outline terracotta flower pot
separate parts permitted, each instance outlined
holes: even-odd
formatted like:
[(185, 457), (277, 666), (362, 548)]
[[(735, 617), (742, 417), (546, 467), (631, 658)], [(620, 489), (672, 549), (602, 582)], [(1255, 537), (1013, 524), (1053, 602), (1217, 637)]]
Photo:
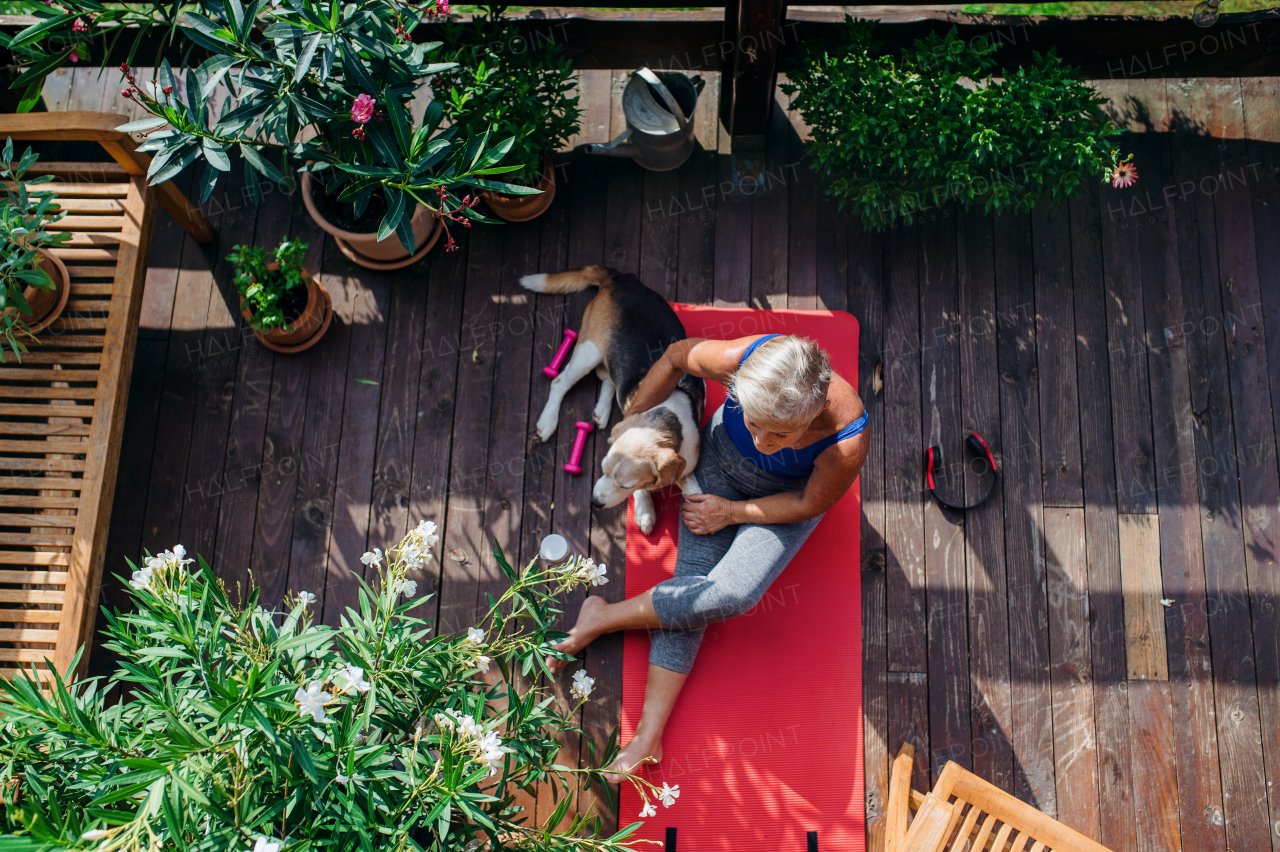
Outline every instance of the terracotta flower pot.
[(302, 175), (302, 190), (304, 205), (315, 222), (326, 232), (333, 236), (345, 255), (358, 264), (374, 269), (394, 269), (409, 265), (424, 256), (438, 239), (440, 230), (434, 213), (424, 205), (418, 203), (410, 221), (417, 250), (411, 256), (394, 233), (383, 241), (378, 240), (376, 230), (364, 233), (354, 233), (338, 228), (325, 219), (318, 209), (312, 194), (312, 174), (305, 171)]
[[(69, 273), (61, 260), (44, 248), (37, 248), (40, 258), (37, 264), (50, 278), (56, 286), (51, 290), (29, 286), (24, 289), (24, 296), (32, 311), (30, 316), (22, 315), (33, 333), (43, 330), (55, 321), (63, 311), (69, 298)], [(19, 313), (15, 307), (8, 310)]]
[(542, 172), (537, 188), (542, 190), (542, 194), (518, 195), (503, 195), (487, 190), (482, 190), (482, 195), (494, 214), (505, 221), (515, 223), (525, 222), (534, 219), (548, 209), (555, 197), (555, 170), (549, 157), (544, 155)]
[[(266, 345), (276, 351), (300, 351), (317, 343), (327, 329), (330, 300), (319, 282), (304, 274), (303, 278), (307, 283), (307, 301), (302, 313), (285, 328), (277, 328), (264, 332), (254, 329), (255, 336)], [(253, 323), (253, 313), (247, 301), (242, 297), (240, 301), (241, 313), (248, 322)], [(279, 268), (279, 263), (273, 262), (268, 265), (268, 269), (273, 271)]]

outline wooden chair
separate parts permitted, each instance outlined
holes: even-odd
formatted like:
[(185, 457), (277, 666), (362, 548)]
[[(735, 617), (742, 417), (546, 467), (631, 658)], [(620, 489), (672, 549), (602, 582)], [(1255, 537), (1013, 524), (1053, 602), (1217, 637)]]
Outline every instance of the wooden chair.
[[(915, 749), (905, 742), (894, 761), (891, 771), (887, 811), (886, 852), (1059, 852), (1111, 852), (1098, 843), (1053, 819), (952, 762), (947, 763), (930, 793), (923, 794), (909, 788)], [(916, 811), (915, 819), (908, 819), (912, 810)]]
[(20, 364), (11, 356), (0, 368), (0, 676), (14, 676), (18, 666), (50, 682), (46, 656), (65, 677), (77, 649), (92, 637), (156, 204), (163, 207), (199, 242), (211, 242), (215, 233), (202, 215), (171, 183), (149, 188), (144, 176), (150, 160), (127, 135), (114, 130), (128, 117), (85, 112), (0, 115), (0, 142), (11, 136), (19, 153), (24, 141), (98, 141), (115, 163), (39, 163), (29, 174), (54, 174), (59, 179), (39, 187), (57, 192), (59, 205), (69, 213), (60, 223), (74, 236), (55, 253), (69, 270), (71, 290), (65, 312), (29, 346)]

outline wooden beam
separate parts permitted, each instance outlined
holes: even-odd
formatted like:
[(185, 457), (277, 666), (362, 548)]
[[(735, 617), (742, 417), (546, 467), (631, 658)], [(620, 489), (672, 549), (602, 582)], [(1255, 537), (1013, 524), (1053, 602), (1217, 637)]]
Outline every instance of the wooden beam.
[(736, 0), (725, 6), (724, 38), (719, 47), (722, 61), (721, 120), (732, 138), (734, 150), (755, 150), (764, 148), (764, 138), (773, 111), (779, 49), (785, 40), (783, 26), (786, 21), (786, 0)]
[[(151, 161), (148, 155), (137, 150), (137, 144), (129, 134), (118, 131), (117, 127), (128, 122), (128, 117), (114, 114), (77, 111), (52, 112), (0, 115), (0, 137), (10, 137), (17, 141), (97, 141), (126, 175), (145, 175)], [(192, 205), (170, 180), (156, 187), (160, 204), (198, 243), (210, 243), (215, 232), (196, 205)]]

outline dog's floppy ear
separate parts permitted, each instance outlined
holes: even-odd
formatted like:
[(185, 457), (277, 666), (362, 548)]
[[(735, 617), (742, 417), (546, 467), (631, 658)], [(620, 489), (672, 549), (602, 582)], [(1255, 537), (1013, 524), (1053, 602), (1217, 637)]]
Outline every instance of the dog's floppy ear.
[(664, 448), (659, 450), (656, 463), (653, 459), (649, 460), (659, 484), (663, 486), (672, 484), (679, 481), (683, 474), (686, 464), (685, 460), (674, 450)]

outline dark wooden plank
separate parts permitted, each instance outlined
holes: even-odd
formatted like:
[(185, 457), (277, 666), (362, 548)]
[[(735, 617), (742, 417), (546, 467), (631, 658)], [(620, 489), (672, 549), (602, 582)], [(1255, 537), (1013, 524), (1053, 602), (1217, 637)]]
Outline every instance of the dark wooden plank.
[[(968, 671), (968, 610), (962, 513), (944, 509), (931, 498), (924, 503), (924, 551), (928, 616), (927, 646), (929, 679), (931, 770), (935, 782), (944, 765), (951, 760), (972, 769), (970, 698)], [(942, 447), (945, 466), (939, 484), (953, 499), (961, 493), (965, 461), (960, 400), (960, 342), (954, 320), (958, 312), (956, 211), (948, 207), (930, 214), (920, 227), (920, 325), (923, 344), (921, 355), (921, 416), (926, 445)]]
[[(801, 162), (804, 148), (800, 135), (793, 126), (788, 126), (782, 176), (788, 191), (787, 209), (789, 213), (787, 233), (787, 306), (793, 308), (810, 310), (818, 308), (818, 231), (823, 229), (825, 256), (829, 266), (837, 264), (843, 271), (845, 261), (834, 241), (836, 223), (832, 221), (822, 222), (818, 220), (818, 189), (816, 176), (806, 163)], [(844, 297), (844, 282), (842, 277), (838, 283), (833, 280), (826, 282), (829, 292), (838, 292)]]
[[(358, 605), (356, 576), (365, 574), (366, 566), (360, 561), (369, 544), (372, 493), (379, 424), (380, 404), (388, 331), (388, 314), (391, 301), (389, 284), (384, 276), (373, 275), (348, 260), (326, 259), (326, 271), (332, 270), (341, 284), (346, 311), (343, 316), (350, 324), (340, 438), (334, 475), (333, 506), (327, 556), (325, 623), (336, 626), (343, 607)], [(336, 312), (339, 297), (333, 293)]]
[[(264, 601), (280, 601), (288, 587), (295, 520), (295, 501), (299, 493), (299, 479), (305, 469), (324, 462), (319, 459), (308, 459), (304, 451), (307, 421), (308, 391), (313, 364), (321, 357), (313, 353), (318, 348), (331, 342), (326, 340), (298, 356), (278, 358), (273, 372), (254, 528), (254, 543), (250, 566), (261, 588)], [(324, 233), (306, 212), (298, 193), (291, 197), (291, 237), (309, 244), (303, 266), (315, 280), (321, 281), (321, 261), (324, 249)], [(322, 601), (323, 590), (297, 588), (293, 591), (309, 591)]]
[[(462, 352), (461, 332), (468, 256), (467, 229), (455, 235), (459, 248), (452, 252), (441, 251), (432, 258), (427, 283), (428, 296), (419, 377), (417, 424), (414, 434), (413, 465), (410, 489), (410, 518), (432, 520), (443, 530), (446, 521), (449, 480), (454, 444), (453, 428), (457, 403), (456, 389), (459, 361), (470, 354)], [(420, 593), (436, 595), (435, 600), (424, 608), (420, 617), (434, 619), (438, 617), (440, 578), (448, 548), (442, 546), (435, 560), (410, 577), (419, 583)]]
[(486, 339), (490, 324), (497, 321), (502, 267), (492, 260), (501, 257), (502, 225), (482, 225), (471, 229), (459, 355), (453, 434), (467, 439), (455, 440), (451, 456), (446, 521), (441, 538), (443, 574), (440, 591), (438, 632), (443, 636), (464, 632), (471, 624), (478, 598), (479, 579), (489, 549), (484, 516), (491, 412), (493, 396), (495, 342)]
[(1070, 235), (1066, 206), (1042, 202), (1034, 208), (1032, 216), (1035, 280), (1036, 325), (1044, 498), (1044, 506), (1082, 506), (1080, 427), (1076, 375), (1073, 294), (1071, 267)]
[(998, 359), (1001, 379), (1001, 435), (1005, 465), (1003, 479), (1006, 567), (1008, 588), (1011, 700), (1014, 727), (1011, 732), (1015, 764), (1014, 794), (1052, 816), (1057, 812), (1054, 774), (1043, 527), (1038, 388), (1035, 379), (1034, 287), (1030, 215), (1001, 215), (994, 224)]
[[(183, 249), (186, 243), (182, 229), (168, 213), (161, 209), (156, 214), (139, 321), (139, 340), (168, 338), (174, 311), (179, 274), (182, 264)], [(186, 169), (172, 180), (184, 196), (188, 196), (195, 169)]]
[(289, 558), (289, 588), (299, 591), (308, 590), (316, 594), (322, 609), (316, 619), (337, 625), (339, 616), (356, 601), (339, 596), (337, 589), (328, 588), (329, 552), (334, 514), (347, 508), (335, 506), (335, 488), (347, 385), (347, 366), (352, 334), (354, 289), (347, 286), (346, 277), (352, 269), (331, 238), (324, 237), (320, 264), (321, 280), (333, 302), (334, 316), (323, 343), (309, 350), (310, 367), (305, 398), (305, 429), (298, 472)]
[(1085, 501), (1085, 558), (1088, 570), (1090, 640), (1094, 686), (1094, 707), (1098, 757), (1100, 843), (1114, 850), (1135, 850), (1133, 798), (1133, 768), (1131, 764), (1127, 680), (1111, 414), (1105, 294), (1098, 201), (1096, 193), (1090, 193), (1070, 204), (1073, 285), (1074, 289), (1077, 378), (1079, 385), (1081, 443), (1090, 449), (1082, 469), (1082, 488)]
[[(238, 361), (222, 479), (228, 486), (218, 506), (216, 549), (221, 575), (231, 585), (237, 581), (248, 585), (253, 547), (259, 490), (262, 479), (266, 429), (273, 387), (273, 373), (277, 357), (256, 340), (248, 323), (238, 316), (242, 352)], [(272, 250), (288, 235), (292, 210), (289, 198), (278, 192), (264, 197), (258, 210), (255, 224), (254, 243)], [(288, 575), (283, 564), (261, 565), (261, 572), (271, 579)], [(254, 580), (261, 584), (263, 577), (255, 574)]]
[[(1150, 440), (1151, 428), (1148, 394), (1134, 391), (1148, 388), (1139, 260), (1139, 232), (1149, 224), (1151, 202), (1141, 185), (1124, 190), (1101, 187), (1102, 208), (1106, 216), (1102, 233), (1105, 279), (1107, 283), (1108, 351), (1110, 360), (1117, 496), (1117, 508), (1122, 513), (1151, 513), (1156, 511)], [(1128, 96), (1127, 84), (1115, 83), (1100, 90), (1116, 99)], [(1123, 144), (1132, 145), (1133, 136), (1128, 136)]]
[[(965, 520), (965, 556), (967, 563), (971, 713), (972, 771), (1008, 792), (1013, 789), (1012, 717), (1009, 673), (1008, 603), (1003, 530), (1003, 494), (999, 488), (980, 510), (968, 513)], [(992, 222), (988, 216), (959, 216), (958, 255), (958, 301), (960, 324), (960, 379), (964, 433), (975, 431), (1000, 455), (1005, 444), (1001, 433), (996, 301)], [(964, 499), (971, 503), (985, 495), (992, 475), (986, 465), (965, 464)]]
[(683, 218), (690, 215), (688, 208), (680, 196), (681, 170), (662, 172), (644, 171), (643, 176), (643, 189), (640, 244), (638, 268), (625, 270), (637, 272), (644, 283), (671, 301), (675, 300), (678, 287), (679, 237)]
[[(608, 186), (614, 169), (635, 167), (632, 163), (577, 156), (571, 166), (576, 179), (586, 190), (575, 192), (570, 213), (566, 268), (573, 269), (604, 262), (607, 256), (605, 238), (606, 219), (609, 209), (607, 192), (601, 192), (599, 188)], [(572, 475), (562, 469), (568, 453), (566, 448), (563, 461), (559, 457), (553, 472), (552, 530), (564, 536), (574, 553), (588, 554), (591, 548), (589, 499), (591, 484), (589, 474)], [(558, 447), (570, 445), (574, 438), (576, 421), (588, 419), (598, 394), (598, 383), (589, 378), (578, 383), (564, 398), (554, 442)], [(595, 289), (567, 296), (565, 326), (578, 329), (586, 306), (595, 295)], [(565, 598), (559, 626), (562, 631), (573, 625), (586, 592), (580, 588)], [(565, 765), (579, 765), (587, 754), (579, 738), (566, 736), (558, 760)], [(570, 664), (550, 686), (563, 707), (569, 705), (569, 682), (578, 665)], [(544, 822), (554, 810), (555, 803), (545, 789), (540, 791), (537, 809), (539, 821)], [(531, 412), (535, 418), (547, 399), (545, 387), (531, 398)], [(594, 459), (596, 432), (586, 442), (583, 455)], [(626, 252), (627, 246), (618, 240), (612, 247)]]
[(672, 217), (679, 232), (677, 274), (677, 295), (681, 302), (692, 304), (711, 304), (715, 277), (716, 221), (720, 192), (717, 182), (717, 153), (696, 147), (690, 158), (679, 170), (679, 206), (683, 211)]
[[(621, 677), (623, 658), (623, 634), (619, 632), (601, 637), (588, 649), (585, 668), (596, 684), (591, 700), (584, 706), (582, 716), (583, 738), (583, 766), (589, 761), (588, 743), (593, 743), (597, 754), (601, 754), (613, 731), (620, 725), (622, 696)], [(608, 509), (594, 509), (591, 513), (590, 547), (596, 559), (609, 566), (610, 582), (592, 593), (601, 594), (609, 603), (625, 600), (625, 556), (627, 503)], [(630, 256), (641, 251), (642, 233), (638, 187), (631, 180), (621, 181), (611, 174), (608, 190), (605, 245)], [(607, 427), (596, 433), (591, 482), (602, 475), (601, 463), (608, 450)], [(603, 818), (606, 832), (619, 828), (620, 816), (608, 808), (602, 799), (597, 799), (594, 811)], [(677, 261), (675, 245), (669, 245), (669, 256), (660, 261), (661, 266), (674, 269)], [(613, 410), (610, 423), (621, 419), (621, 412)], [(587, 380), (583, 383), (598, 388), (598, 382)], [(631, 819), (620, 823), (625, 826)]]
[[(1280, 436), (1280, 414), (1274, 403), (1280, 392), (1280, 300), (1275, 287), (1275, 273), (1280, 266), (1280, 112), (1276, 110), (1277, 82), (1276, 78), (1246, 78), (1241, 81), (1248, 154), (1245, 166), (1248, 171), (1261, 295), (1263, 306), (1268, 372), (1273, 402), (1273, 431)], [(1274, 569), (1258, 571), (1254, 594), (1261, 604), (1252, 609), (1259, 688), (1263, 701), (1263, 722), (1267, 732), (1264, 746), (1267, 763), (1267, 778), (1280, 778), (1280, 756), (1277, 752), (1277, 732), (1280, 728), (1280, 585)], [(1280, 844), (1280, 798), (1273, 790), (1270, 796), (1273, 846)]]
[(169, 548), (180, 541), (180, 524), (184, 506), (190, 501), (204, 509), (204, 486), (199, 483), (188, 484), (186, 476), (193, 421), (196, 415), (196, 397), (200, 375), (206, 363), (203, 333), (213, 286), (212, 269), (218, 246), (201, 246), (184, 233), (181, 267), (178, 271), (175, 302), (165, 364), (163, 390), (160, 400), (159, 422), (164, 424), (156, 438), (144, 517), (142, 547), (153, 553)]
[(725, 190), (716, 197), (714, 255), (714, 304), (721, 306), (747, 306), (751, 294), (750, 288), (752, 255), (752, 206), (749, 197), (733, 189), (732, 163), (728, 154), (717, 157), (717, 187)]
[[(1261, 725), (1249, 616), (1250, 606), (1242, 514), (1246, 511), (1239, 486), (1240, 450), (1248, 447), (1235, 436), (1232, 418), (1233, 381), (1239, 380), (1237, 359), (1247, 357), (1229, 328), (1224, 301), (1230, 261), (1224, 258), (1217, 195), (1206, 193), (1193, 195), (1179, 212), (1179, 238), (1185, 321), (1194, 331), (1186, 336), (1191, 390), (1191, 408), (1195, 416), (1196, 477), (1205, 573), (1205, 609), (1208, 619), (1224, 825), (1227, 849), (1266, 848), (1271, 832), (1260, 786), (1265, 775), (1263, 756), (1260, 751)], [(1169, 90), (1171, 110), (1199, 116), (1214, 127), (1225, 123), (1223, 105), (1210, 81), (1203, 81)], [(1181, 138), (1175, 149), (1178, 176), (1216, 175), (1223, 163), (1213, 139)], [(1245, 329), (1240, 329), (1241, 342), (1251, 342)], [(1230, 248), (1239, 249), (1237, 237)]]
[[(143, 525), (159, 421), (160, 404), (165, 372), (166, 342), (157, 340), (139, 340), (136, 349), (109, 532), (106, 547), (100, 588), (96, 593), (99, 611), (124, 610), (130, 608), (119, 577), (128, 577), (130, 572), (125, 558), (139, 564), (142, 554)], [(107, 676), (117, 669), (118, 655), (102, 646), (103, 636), (87, 635), (89, 662), (86, 676)], [(106, 621), (98, 621), (100, 630), (106, 626)]]
[[(1277, 550), (1280, 546), (1280, 484), (1277, 473), (1276, 446), (1270, 385), (1267, 375), (1268, 356), (1262, 312), (1261, 275), (1266, 277), (1268, 290), (1275, 290), (1275, 269), (1259, 270), (1253, 231), (1252, 200), (1239, 80), (1230, 79), (1214, 85), (1214, 124), (1224, 138), (1214, 149), (1220, 189), (1214, 196), (1224, 319), (1244, 537), (1247, 588), (1255, 647), (1267, 655), (1253, 656), (1254, 676), (1258, 684), (1262, 753), (1267, 759), (1263, 771), (1247, 784), (1250, 813), (1246, 818), (1258, 833), (1258, 845), (1242, 844), (1248, 848), (1262, 848), (1261, 832), (1266, 829), (1274, 848), (1280, 837), (1273, 825), (1280, 817), (1280, 801), (1268, 807), (1268, 799), (1276, 798), (1272, 790), (1263, 791), (1262, 778), (1275, 778), (1264, 770), (1277, 765), (1276, 752), (1280, 752), (1280, 717), (1274, 685), (1280, 677), (1276, 654), (1278, 621), (1275, 609), (1280, 590), (1277, 578)], [(1248, 658), (1248, 645), (1232, 649)]]
[(1088, 582), (1085, 558), (1085, 525), (1083, 508), (1044, 507), (1047, 588), (1049, 603), (1049, 635), (1053, 711), (1052, 718), (1058, 820), (1095, 840), (1100, 838), (1097, 759), (1088, 610)]
[(926, 619), (923, 482), (922, 461), (923, 444), (921, 402), (921, 333), (918, 270), (918, 234), (916, 226), (902, 226), (890, 230), (885, 240), (887, 287), (885, 295), (885, 348), (883, 373), (885, 409), (885, 531), (888, 628), (888, 671), (925, 671)]
[[(839, 210), (836, 199), (819, 191), (816, 200), (816, 245), (817, 267), (816, 273), (817, 299), (816, 307), (831, 310), (844, 310), (847, 302), (846, 281), (849, 276), (849, 259), (853, 250), (851, 235), (855, 226), (845, 212)], [(808, 163), (802, 162), (798, 165), (802, 172), (810, 169)]]
[[(218, 233), (217, 252), (212, 267), (212, 286), (208, 291), (208, 307), (199, 341), (198, 355), (200, 367), (186, 476), (187, 499), (182, 512), (180, 539), (190, 552), (202, 554), (217, 569), (233, 570), (233, 565), (220, 566), (215, 549), (220, 502), (225, 493), (240, 486), (227, 477), (225, 464), (229, 427), (233, 414), (234, 386), (240, 354), (247, 344), (243, 333), (233, 279), (233, 269), (226, 256), (234, 246), (252, 240), (256, 215), (250, 210), (222, 224)], [(237, 198), (243, 179), (238, 162), (227, 180), (227, 195)]]
[(886, 517), (883, 371), (885, 314), (884, 309), (884, 275), (881, 233), (867, 233), (856, 220), (850, 226), (846, 263), (834, 258), (819, 257), (820, 266), (848, 266), (847, 295), (841, 293), (839, 300), (859, 321), (859, 364), (858, 391), (868, 414), (869, 453), (858, 481), (862, 510), (861, 535), (861, 579), (863, 678), (863, 727), (867, 850), (883, 850), (891, 745), (888, 738), (887, 669), (886, 549), (885, 544)]
[[(1143, 762), (1142, 775), (1174, 776), (1172, 784), (1164, 783), (1158, 789), (1176, 793), (1176, 799), (1163, 803), (1163, 807), (1181, 812), (1180, 839), (1184, 849), (1223, 849), (1222, 805), (1215, 720), (1212, 715), (1212, 670), (1204, 594), (1204, 556), (1196, 482), (1195, 415), (1193, 411), (1182, 275), (1184, 268), (1199, 286), (1199, 254), (1195, 215), (1184, 206), (1189, 201), (1163, 189), (1177, 186), (1179, 174), (1169, 153), (1181, 149), (1176, 140), (1155, 139), (1145, 146), (1143, 179), (1160, 188), (1165, 209), (1140, 237), (1153, 427), (1153, 445), (1159, 514), (1162, 597), (1175, 601), (1164, 613), (1169, 681), (1167, 694), (1174, 751)], [(1148, 98), (1163, 109), (1152, 114), (1157, 124), (1166, 126), (1168, 99)], [(1151, 694), (1147, 704), (1157, 710), (1164, 709), (1164, 698)], [(1137, 719), (1143, 704), (1131, 700), (1131, 713)], [(1155, 836), (1168, 827), (1156, 824), (1150, 832)], [(1141, 700), (1148, 693), (1132, 693)]]
[(911, 787), (921, 791), (930, 789), (929, 753), (928, 692), (927, 674), (923, 673), (889, 671), (887, 677), (888, 733), (889, 753), (895, 757), (903, 742), (910, 742), (915, 750)]
[(380, 380), (380, 413), (378, 419), (369, 527), (369, 546), (385, 550), (397, 543), (420, 519), (409, 514), (415, 440), (419, 411), (420, 374), (424, 355), (423, 337), (425, 332), (428, 290), (421, 282), (430, 276), (430, 264), (444, 252), (441, 246), (430, 252), (430, 259), (386, 276), (390, 286), (390, 308), (388, 318), (385, 362)]
[(795, 134), (781, 107), (774, 109), (768, 121), (764, 157), (765, 172), (751, 185), (744, 178), (741, 190), (751, 198), (751, 232), (750, 261), (751, 267), (750, 296), (752, 305), (761, 308), (785, 308), (788, 304), (788, 222), (789, 178), (787, 165), (788, 137)]

